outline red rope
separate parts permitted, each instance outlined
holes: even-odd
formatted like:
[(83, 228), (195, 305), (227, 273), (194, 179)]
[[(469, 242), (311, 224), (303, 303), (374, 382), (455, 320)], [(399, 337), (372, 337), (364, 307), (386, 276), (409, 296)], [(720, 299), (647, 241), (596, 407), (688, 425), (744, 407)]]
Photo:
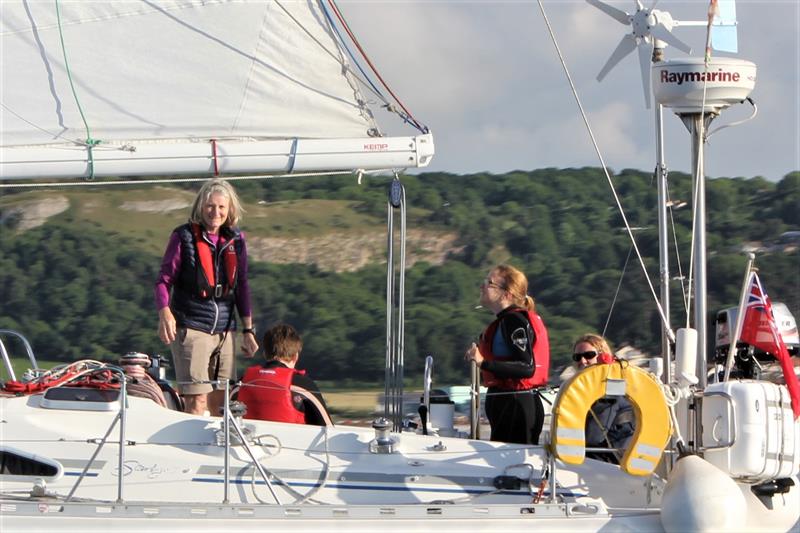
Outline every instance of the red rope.
[(413, 116), (388, 85), (383, 79), (363, 49), (341, 14), (334, 0), (328, 0), (328, 2), (340, 22), (350, 38), (381, 83), (391, 95), (406, 114), (414, 123), (418, 128), (422, 129), (418, 121)]
[(77, 370), (71, 370), (56, 378), (52, 378), (45, 376), (39, 380), (25, 383), (11, 380), (7, 381), (1, 390), (11, 393), (26, 395), (39, 393), (53, 387), (57, 387), (63, 385), (67, 385), (73, 387), (82, 387), (102, 389), (120, 389), (120, 384), (114, 373), (110, 370), (101, 368), (82, 375), (76, 378), (81, 372)]
[(216, 141), (215, 139), (211, 139), (212, 150), (212, 154), (214, 170), (214, 174), (215, 176), (219, 176), (218, 160), (217, 153), (217, 148)]
[(543, 477), (541, 481), (539, 489), (532, 501), (532, 503), (537, 504), (541, 501), (545, 488), (547, 484), (547, 478)]

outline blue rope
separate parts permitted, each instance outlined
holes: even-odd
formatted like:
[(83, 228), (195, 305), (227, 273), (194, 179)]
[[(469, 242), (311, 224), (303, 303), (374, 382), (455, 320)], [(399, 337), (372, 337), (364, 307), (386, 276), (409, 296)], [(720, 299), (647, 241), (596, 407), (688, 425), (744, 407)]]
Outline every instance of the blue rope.
[[(391, 106), (390, 102), (378, 88), (369, 75), (364, 69), (356, 56), (347, 45), (347, 42), (340, 32), (336, 23), (325, 4), (325, 0), (320, 0), (319, 4), (329, 23), (341, 44), (366, 81), (377, 95), (381, 98), (387, 108)], [(428, 127), (421, 124), (407, 114), (395, 109), (390, 111), (392, 111), (399, 115), (403, 121), (426, 135), (430, 131)]]
[(363, 68), (355, 56), (347, 45), (334, 20), (331, 16), (326, 6), (324, 1), (320, 1), (319, 3), (330, 25), (336, 34), (340, 42), (351, 59), (368, 83), (384, 102), (388, 102), (388, 100), (373, 82), (371, 78)]

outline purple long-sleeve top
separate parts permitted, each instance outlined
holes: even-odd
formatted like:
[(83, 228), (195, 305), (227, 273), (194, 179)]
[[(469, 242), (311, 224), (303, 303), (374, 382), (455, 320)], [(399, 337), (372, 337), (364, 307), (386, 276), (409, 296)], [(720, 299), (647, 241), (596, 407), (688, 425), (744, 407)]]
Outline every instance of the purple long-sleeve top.
[[(160, 310), (169, 305), (170, 297), (170, 291), (179, 274), (181, 266), (181, 242), (177, 233), (173, 232), (170, 237), (161, 264), (160, 272), (155, 285), (154, 292), (156, 308)], [(248, 279), (247, 260), (247, 251), (244, 233), (241, 233), (241, 251), (238, 255), (238, 268), (237, 287), (235, 292), (236, 306), (239, 316), (243, 317), (252, 316), (252, 311)], [(218, 235), (205, 234), (215, 246), (218, 239)]]

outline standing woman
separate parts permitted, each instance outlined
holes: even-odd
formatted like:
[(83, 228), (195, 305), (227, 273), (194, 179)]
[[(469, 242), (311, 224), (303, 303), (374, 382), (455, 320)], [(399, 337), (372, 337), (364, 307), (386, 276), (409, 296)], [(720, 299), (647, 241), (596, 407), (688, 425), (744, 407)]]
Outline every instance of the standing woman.
[(224, 402), (224, 391), (202, 381), (235, 379), (234, 334), (237, 328), (234, 305), (242, 321), (242, 351), (250, 359), (258, 349), (252, 317), (250, 295), (247, 277), (247, 253), (243, 234), (237, 227), (242, 210), (237, 194), (228, 182), (216, 178), (204, 183), (194, 200), (189, 222), (176, 228), (170, 236), (155, 287), (155, 297), (159, 318), (159, 338), (171, 347), (179, 391), (184, 399), (186, 413), (203, 414), (207, 409), (216, 416)]
[(538, 444), (544, 420), (544, 411), (541, 399), (535, 388), (547, 385), (549, 369), (549, 341), (547, 331), (541, 318), (534, 310), (534, 299), (527, 294), (528, 282), (524, 274), (515, 268), (507, 265), (499, 265), (490, 271), (480, 288), (480, 304), (496, 314), (496, 318), (482, 334), (478, 346), (474, 342), (465, 354), (465, 358), (478, 364), (482, 372), (484, 384), (488, 387), (485, 408), (491, 427), (491, 440), (524, 444)]

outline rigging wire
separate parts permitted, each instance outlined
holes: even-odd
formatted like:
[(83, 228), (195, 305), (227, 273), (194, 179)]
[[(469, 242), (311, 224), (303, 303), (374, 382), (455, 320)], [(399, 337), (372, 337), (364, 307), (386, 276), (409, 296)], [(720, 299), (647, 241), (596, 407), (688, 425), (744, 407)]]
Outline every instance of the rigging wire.
[(602, 336), (605, 337), (615, 306), (622, 284), (627, 268), (631, 255), (633, 251), (633, 246), (631, 246), (628, 253), (625, 261), (623, 267), (618, 283), (607, 317), (606, 322), (602, 331)]
[(688, 302), (689, 296), (687, 292), (686, 284), (682, 269), (679, 245), (678, 243), (672, 201), (670, 196), (669, 185), (667, 185), (666, 193), (666, 197), (672, 233), (676, 259), (676, 263), (678, 271), (678, 277), (681, 287), (681, 294), (685, 312), (688, 316)]
[(0, 106), (18, 119), (32, 127), (50, 136), (54, 139), (60, 139), (73, 144), (85, 147), (89, 145), (83, 140), (76, 140), (70, 139), (61, 134), (50, 131), (27, 119), (12, 109), (4, 103), (0, 101)]
[(341, 25), (380, 81), (404, 112), (398, 111), (380, 90), (362, 66), (355, 55), (347, 45), (347, 41), (342, 35), (325, 5), (324, 0), (320, 0), (319, 4), (331, 28), (338, 38), (338, 41), (350, 57), (355, 65), (361, 73), (361, 76), (339, 57), (332, 52), (312, 34), (308, 30), (279, 0), (274, 1), (294, 23), (310, 37), (313, 41), (382, 102), (384, 107), (389, 111), (397, 114), (407, 123), (424, 133), (429, 132), (428, 128), (417, 121), (406, 108), (382, 78), (358, 42), (338, 8), (328, 0)]
[(353, 61), (362, 73), (363, 77), (360, 77), (343, 59), (332, 52), (299, 21), (279, 0), (274, 0), (275, 4), (279, 6), (290, 19), (313, 41), (348, 73), (369, 90), (383, 102), (385, 106), (389, 105), (388, 100), (380, 92), (361, 67), (346, 45), (325, 9), (324, 4), (320, 3), (322, 9), (329, 21), (329, 25), (339, 36), (339, 42), (353, 59)]
[(369, 76), (348, 46), (346, 41), (339, 30), (328, 10), (325, 6), (325, 2), (320, 2), (320, 6), (328, 21), (330, 27), (336, 34), (340, 43), (364, 77), (365, 81), (373, 91), (385, 104), (389, 103), (388, 99), (382, 93)]
[(592, 129), (568, 69), (566, 63), (543, 5), (542, 0), (537, 0), (546, 25), (576, 102), (583, 121), (586, 127), (595, 151), (597, 155), (628, 234), (631, 241), (654, 301), (662, 323), (671, 341), (674, 341), (674, 334), (671, 329), (667, 328), (669, 322), (666, 317), (647, 270), (618, 195), (615, 188), (608, 169), (598, 145)]
[(686, 278), (683, 273), (681, 264), (679, 247), (675, 230), (675, 223), (673, 213), (671, 209), (669, 211), (673, 237), (673, 241), (676, 257), (676, 262), (678, 270), (678, 278), (681, 288), (681, 295), (685, 313), (689, 314), (689, 303), (690, 295), (687, 290), (686, 283)]
[(411, 113), (395, 94), (380, 74), (375, 66), (369, 58), (356, 37), (351, 30), (336, 4), (335, 0), (327, 0), (341, 24), (354, 44), (377, 78), (406, 114), (407, 117), (416, 128), (423, 132), (427, 132), (428, 128), (423, 126), (415, 119)]

